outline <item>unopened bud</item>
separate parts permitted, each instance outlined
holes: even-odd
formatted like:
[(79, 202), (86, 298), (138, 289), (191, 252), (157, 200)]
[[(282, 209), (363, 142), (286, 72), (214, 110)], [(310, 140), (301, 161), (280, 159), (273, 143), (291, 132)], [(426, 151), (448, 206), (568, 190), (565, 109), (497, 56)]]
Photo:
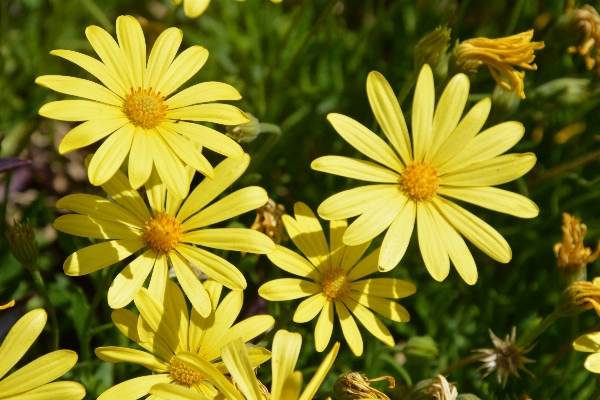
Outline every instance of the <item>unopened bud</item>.
[(261, 132), (259, 120), (250, 113), (246, 112), (246, 115), (250, 118), (250, 122), (243, 124), (235, 126), (227, 126), (227, 136), (239, 142), (250, 142), (254, 141)]
[(409, 361), (413, 363), (421, 363), (429, 361), (436, 357), (439, 353), (439, 351), (436, 342), (429, 336), (414, 336), (409, 339), (404, 348), (403, 351)]
[(597, 314), (600, 316), (600, 278), (596, 278), (594, 282), (584, 281), (577, 281), (570, 284), (563, 292), (556, 306), (556, 312), (562, 317), (573, 316), (590, 309), (594, 308)]
[(339, 377), (334, 386), (334, 398), (341, 400), (349, 400), (367, 398), (374, 399), (391, 400), (389, 397), (380, 391), (370, 386), (371, 382), (386, 380), (389, 382), (389, 388), (395, 388), (395, 381), (390, 375), (372, 379), (368, 379), (366, 376), (356, 372), (349, 372)]
[(14, 257), (25, 267), (29, 269), (33, 268), (37, 268), (37, 262), (39, 251), (34, 232), (28, 222), (22, 223), (17, 223), (15, 220), (13, 227), (9, 227), (6, 232), (10, 249)]
[(438, 27), (429, 33), (420, 40), (415, 47), (414, 52), (415, 70), (419, 72), (424, 64), (429, 64), (434, 69), (445, 55), (449, 45), (451, 29), (445, 27)]

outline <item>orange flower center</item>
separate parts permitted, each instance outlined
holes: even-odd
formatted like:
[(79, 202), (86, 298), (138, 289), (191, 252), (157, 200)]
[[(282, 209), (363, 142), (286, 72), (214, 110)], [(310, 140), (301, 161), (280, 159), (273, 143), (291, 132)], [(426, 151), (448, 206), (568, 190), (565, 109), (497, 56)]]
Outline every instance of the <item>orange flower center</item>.
[(196, 371), (189, 366), (185, 364), (174, 359), (170, 361), (171, 366), (170, 371), (170, 377), (177, 383), (188, 387), (198, 383), (202, 381), (203, 379), (199, 372)]
[(156, 94), (151, 88), (147, 89), (138, 88), (136, 92), (131, 87), (131, 93), (126, 98), (124, 104), (124, 112), (132, 123), (136, 126), (148, 129), (153, 128), (161, 122), (166, 115), (166, 111), (168, 106), (164, 104), (165, 96), (160, 96), (160, 92)]
[(350, 280), (347, 276), (346, 271), (339, 267), (335, 267), (325, 273), (322, 279), (321, 284), (323, 288), (323, 292), (327, 295), (329, 299), (336, 299), (334, 298), (342, 299), (346, 297), (350, 294)]
[(158, 252), (168, 252), (174, 249), (183, 237), (183, 230), (180, 224), (172, 217), (161, 213), (155, 218), (146, 221), (143, 227), (143, 237), (149, 247)]
[(425, 201), (430, 199), (435, 196), (439, 187), (439, 178), (437, 169), (432, 164), (419, 162), (416, 162), (408, 165), (402, 174), (400, 182), (401, 189), (410, 199), (418, 201)]

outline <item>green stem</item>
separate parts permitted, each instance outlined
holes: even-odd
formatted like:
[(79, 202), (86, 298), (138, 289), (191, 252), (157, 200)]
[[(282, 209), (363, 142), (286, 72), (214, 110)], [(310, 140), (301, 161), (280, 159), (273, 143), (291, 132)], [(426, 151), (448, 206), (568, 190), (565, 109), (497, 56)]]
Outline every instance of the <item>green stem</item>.
[(413, 88), (417, 81), (420, 71), (416, 69), (411, 73), (411, 74), (407, 80), (406, 80), (397, 97), (398, 97), (398, 101), (401, 107), (403, 102), (406, 98), (411, 89)]
[(517, 340), (516, 347), (523, 348), (529, 345), (539, 336), (559, 319), (560, 315), (555, 311), (548, 316), (538, 325), (534, 329), (527, 332)]
[(42, 297), (45, 303), (47, 311), (49, 315), (51, 323), (52, 333), (52, 338), (53, 350), (59, 350), (59, 329), (58, 322), (55, 310), (51, 302), (47, 292), (45, 284), (36, 264), (32, 266), (27, 266), (27, 268), (31, 273), (36, 287), (38, 292)]
[(447, 376), (451, 373), (470, 364), (471, 364), (480, 360), (480, 356), (478, 355), (470, 355), (468, 356), (463, 358), (452, 364), (445, 369), (445, 370), (441, 372), (442, 375)]

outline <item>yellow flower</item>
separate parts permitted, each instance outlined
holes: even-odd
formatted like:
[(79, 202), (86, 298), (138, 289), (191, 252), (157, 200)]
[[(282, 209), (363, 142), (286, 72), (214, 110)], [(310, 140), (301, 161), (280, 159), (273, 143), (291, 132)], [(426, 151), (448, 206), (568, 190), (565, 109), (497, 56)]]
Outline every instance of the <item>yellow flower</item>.
[(208, 58), (208, 51), (200, 46), (192, 46), (175, 58), (182, 39), (182, 31), (176, 28), (168, 28), (158, 38), (146, 62), (146, 47), (143, 33), (138, 21), (129, 15), (117, 18), (117, 35), (119, 44), (102, 28), (93, 25), (86, 29), (86, 36), (102, 61), (70, 50), (55, 50), (50, 53), (75, 63), (93, 75), (105, 86), (86, 80), (64, 76), (43, 76), (36, 79), (36, 83), (62, 93), (83, 98), (88, 100), (64, 100), (45, 104), (39, 111), (41, 116), (66, 121), (86, 121), (67, 133), (58, 148), (61, 154), (89, 145), (107, 137), (92, 159), (88, 172), (90, 183), (101, 186), (111, 178), (129, 154), (129, 179), (133, 188), (138, 189), (148, 180), (154, 164), (160, 177), (172, 194), (181, 199), (186, 197), (190, 187), (184, 165), (188, 165), (212, 179), (214, 175), (213, 168), (197, 148), (189, 144), (188, 138), (228, 157), (243, 159), (243, 151), (239, 145), (216, 130), (186, 121), (204, 121), (228, 125), (235, 125), (250, 121), (242, 111), (230, 105), (209, 102), (220, 100), (237, 100), (242, 97), (232, 86), (217, 82), (200, 83), (184, 90), (167, 99), (173, 93), (202, 67)]
[[(173, 4), (178, 5), (183, 2), (183, 6), (185, 14), (189, 18), (196, 18), (203, 14), (210, 4), (210, 0), (171, 0)], [(282, 0), (271, 0), (271, 2), (277, 4), (282, 2)], [(239, 1), (246, 1), (244, 0), (236, 0)]]
[(474, 260), (461, 235), (496, 260), (505, 263), (511, 259), (511, 250), (505, 239), (488, 224), (446, 198), (451, 197), (490, 209), (524, 218), (537, 217), (538, 207), (522, 195), (491, 187), (511, 181), (523, 175), (533, 167), (537, 158), (532, 153), (500, 155), (516, 144), (524, 134), (524, 127), (518, 122), (506, 122), (492, 127), (478, 134), (489, 113), (491, 104), (489, 99), (480, 100), (460, 122), (469, 91), (469, 79), (462, 73), (451, 78), (434, 111), (435, 95), (433, 76), (427, 63), (422, 69), (416, 86), (412, 117), (412, 152), (408, 129), (393, 90), (381, 74), (372, 71), (367, 78), (367, 92), (372, 109), (379, 124), (398, 155), (378, 136), (357, 121), (340, 114), (329, 114), (328, 119), (340, 135), (360, 152), (381, 164), (340, 156), (326, 156), (314, 160), (311, 166), (316, 170), (380, 184), (360, 187), (339, 193), (325, 200), (318, 209), (319, 216), (328, 220), (344, 219), (360, 215), (346, 230), (342, 241), (350, 247), (367, 242), (388, 228), (383, 241), (379, 258), (379, 270), (386, 271), (395, 267), (404, 255), (416, 220), (419, 244), (426, 267), (435, 280), (442, 281), (448, 276), (451, 259), (463, 279), (470, 285), (477, 281), (477, 270)]
[[(192, 308), (190, 315), (182, 292), (174, 282), (168, 282), (166, 295), (162, 301), (145, 288), (141, 289), (134, 301), (142, 319), (126, 309), (119, 309), (112, 312), (112, 320), (121, 332), (149, 352), (121, 347), (100, 347), (95, 350), (96, 355), (102, 360), (113, 363), (120, 362), (132, 362), (148, 368), (153, 374), (131, 379), (114, 386), (103, 393), (98, 399), (136, 400), (149, 393), (149, 389), (157, 383), (166, 383), (187, 387), (212, 399), (218, 394), (214, 387), (206, 382), (210, 378), (198, 370), (193, 363), (179, 357), (183, 354), (192, 354), (208, 363), (222, 373), (228, 373), (227, 367), (219, 360), (222, 346), (237, 338), (243, 343), (261, 334), (274, 325), (274, 319), (268, 315), (256, 315), (233, 325), (241, 310), (243, 302), (243, 291), (232, 291), (217, 305), (223, 286), (211, 280), (207, 280), (204, 284), (212, 299), (213, 311), (207, 318), (203, 318)], [(247, 348), (245, 352), (252, 366), (260, 365), (271, 357), (270, 352), (263, 348), (253, 347)]]
[[(531, 64), (535, 58), (534, 50), (544, 49), (544, 42), (531, 42), (533, 35), (533, 29), (518, 34), (502, 38), (493, 39), (483, 38), (473, 38), (460, 43), (456, 49), (457, 64), (466, 71), (478, 69), (481, 65), (486, 64), (497, 84), (505, 90), (516, 92), (521, 98), (525, 98), (523, 79), (526, 73), (517, 71), (512, 67), (513, 65), (530, 70), (537, 70), (536, 64)], [(507, 78), (511, 85), (503, 81), (500, 74)]]
[(327, 347), (332, 333), (334, 322), (334, 309), (337, 314), (345, 337), (354, 354), (360, 356), (364, 350), (362, 338), (352, 314), (375, 336), (390, 347), (395, 345), (394, 339), (387, 328), (369, 308), (394, 321), (403, 322), (409, 321), (410, 317), (406, 309), (391, 299), (404, 298), (416, 292), (415, 285), (402, 280), (391, 278), (360, 279), (378, 270), (379, 248), (359, 262), (361, 257), (370, 245), (370, 240), (357, 246), (346, 246), (341, 242), (347, 227), (347, 220), (335, 220), (330, 222), (330, 246), (328, 246), (322, 227), (313, 212), (304, 203), (295, 203), (295, 219), (288, 215), (283, 215), (283, 221), (290, 238), (309, 260), (302, 257), (287, 248), (277, 245), (275, 251), (267, 255), (270, 260), (283, 270), (315, 281), (293, 278), (277, 279), (264, 284), (259, 289), (259, 294), (264, 298), (271, 301), (291, 300), (311, 296), (299, 305), (292, 319), (298, 323), (308, 322), (320, 313), (315, 330), (315, 349), (320, 352)]
[(589, 334), (585, 334), (579, 337), (573, 342), (573, 346), (576, 351), (585, 352), (589, 352), (594, 353), (586, 358), (584, 365), (585, 368), (591, 372), (596, 373), (600, 373), (600, 332), (594, 332)]
[[(270, 400), (309, 400), (313, 398), (331, 367), (337, 355), (339, 348), (339, 343), (335, 344), (301, 394), (302, 378), (302, 373), (294, 370), (299, 355), (302, 342), (301, 334), (280, 330), (275, 335), (273, 342), (272, 355), (272, 380)], [(229, 400), (261, 400), (265, 398), (261, 392), (253, 371), (251, 361), (244, 350), (243, 340), (237, 339), (230, 342), (221, 349), (221, 356), (231, 375), (241, 390), (243, 395), (210, 363), (194, 354), (186, 353), (176, 356), (177, 359), (192, 365), (211, 381)], [(172, 400), (206, 400), (206, 398), (189, 395), (189, 390), (171, 385), (158, 384), (150, 390), (151, 394)]]
[(132, 189), (125, 175), (120, 170), (102, 187), (115, 202), (102, 197), (85, 194), (68, 195), (57, 202), (57, 207), (68, 209), (76, 213), (60, 216), (53, 224), (57, 230), (74, 235), (98, 239), (116, 239), (84, 248), (74, 253), (65, 260), (64, 268), (66, 275), (77, 276), (84, 275), (109, 266), (144, 248), (144, 253), (132, 261), (115, 279), (108, 293), (108, 303), (113, 308), (120, 308), (129, 304), (153, 269), (149, 286), (154, 293), (163, 293), (168, 279), (168, 262), (173, 266), (180, 284), (195, 309), (203, 316), (210, 314), (210, 300), (192, 268), (190, 263), (218, 282), (232, 289), (244, 289), (247, 281), (236, 267), (224, 259), (194, 245), (212, 248), (263, 254), (274, 250), (274, 244), (266, 235), (249, 229), (231, 228), (204, 229), (210, 225), (221, 222), (264, 205), (269, 197), (261, 187), (247, 187), (230, 194), (207, 207), (205, 207), (231, 185), (246, 169), (250, 160), (247, 154), (242, 160), (227, 158), (215, 168), (215, 180), (204, 179), (183, 203), (168, 192), (158, 177), (155, 168), (146, 186), (150, 211), (136, 190)]
[(42, 309), (36, 309), (29, 312), (19, 319), (9, 332), (0, 348), (0, 400), (23, 399), (66, 400), (81, 400), (85, 395), (85, 388), (79, 383), (68, 381), (51, 382), (63, 375), (73, 367), (77, 361), (77, 354), (69, 350), (58, 350), (40, 357), (21, 368), (9, 376), (4, 378), (7, 372), (11, 370), (36, 340), (45, 326), (47, 319), (47, 313)]

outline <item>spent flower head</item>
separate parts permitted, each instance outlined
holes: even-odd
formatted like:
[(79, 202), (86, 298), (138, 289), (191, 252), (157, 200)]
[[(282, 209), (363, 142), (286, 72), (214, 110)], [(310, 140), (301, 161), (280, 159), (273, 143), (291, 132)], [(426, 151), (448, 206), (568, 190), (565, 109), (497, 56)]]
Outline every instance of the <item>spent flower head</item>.
[(432, 383), (427, 390), (428, 393), (432, 395), (435, 399), (440, 400), (454, 400), (458, 397), (458, 392), (455, 386), (449, 383), (446, 378), (442, 375), (437, 375), (434, 379)]
[(531, 376), (534, 376), (523, 364), (536, 362), (523, 356), (532, 350), (535, 344), (526, 348), (520, 348), (515, 345), (516, 341), (516, 327), (513, 327), (510, 336), (507, 334), (504, 341), (499, 338), (489, 329), (490, 336), (495, 348), (487, 349), (480, 349), (472, 350), (480, 355), (479, 360), (483, 363), (478, 370), (486, 370), (483, 376), (484, 378), (496, 369), (498, 382), (503, 384), (501, 386), (505, 387), (508, 377), (512, 374), (520, 378), (518, 371), (519, 368)]
[(569, 281), (568, 277), (574, 277), (569, 280), (585, 280), (586, 276), (586, 265), (596, 260), (600, 254), (600, 242), (594, 252), (589, 247), (585, 247), (583, 241), (587, 232), (587, 226), (581, 222), (581, 220), (567, 213), (563, 213), (562, 218), (563, 224), (561, 228), (563, 235), (562, 242), (555, 244), (553, 249), (557, 262), (557, 266), (561, 274)]
[[(544, 48), (544, 42), (531, 42), (533, 35), (533, 29), (514, 35), (497, 39), (475, 38), (464, 41), (456, 47), (456, 62), (463, 70), (468, 71), (476, 70), (484, 64), (488, 66), (490, 72), (500, 87), (507, 91), (515, 91), (521, 98), (525, 98), (523, 79), (526, 73), (515, 70), (514, 66), (530, 70), (537, 70), (536, 64), (531, 64), (535, 58), (534, 51)], [(500, 75), (504, 75), (508, 79), (509, 83), (504, 82)]]
[[(587, 70), (592, 70), (598, 64), (600, 64), (600, 54), (598, 52), (598, 47), (600, 44), (600, 16), (595, 8), (587, 4), (573, 12), (572, 18), (576, 27), (583, 35), (581, 43), (577, 46), (571, 46), (567, 49), (570, 54), (578, 54), (584, 57)], [(600, 75), (600, 65), (599, 65), (594, 72)]]
[(266, 204), (256, 210), (256, 216), (255, 220), (250, 228), (251, 229), (265, 234), (273, 240), (276, 244), (280, 244), (282, 240), (287, 240), (282, 220), (282, 216), (286, 214), (285, 207), (281, 204), (276, 203), (275, 201), (269, 198)]
[(26, 268), (37, 268), (37, 261), (39, 253), (39, 250), (35, 235), (28, 221), (21, 223), (14, 221), (14, 225), (7, 228), (6, 234), (11, 252), (16, 259)]
[(386, 380), (389, 382), (389, 388), (395, 388), (395, 381), (393, 377), (389, 376), (384, 376), (372, 379), (370, 379), (366, 376), (357, 372), (348, 372), (339, 377), (334, 386), (334, 395), (336, 399), (344, 400), (359, 399), (375, 399), (390, 400), (390, 398), (382, 392), (370, 386), (372, 382)]
[(585, 281), (577, 281), (570, 284), (563, 292), (556, 306), (556, 312), (563, 317), (576, 315), (582, 312), (593, 308), (600, 317), (600, 278), (595, 278), (593, 282)]

